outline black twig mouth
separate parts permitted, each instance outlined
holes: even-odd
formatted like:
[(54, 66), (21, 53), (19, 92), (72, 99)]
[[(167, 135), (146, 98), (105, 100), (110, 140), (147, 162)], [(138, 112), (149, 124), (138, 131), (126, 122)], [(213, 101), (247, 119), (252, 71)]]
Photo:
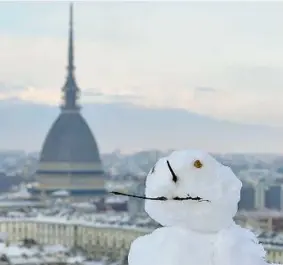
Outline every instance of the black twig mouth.
[(193, 197), (189, 195), (186, 197), (173, 197), (172, 199), (164, 197), (165, 196), (157, 197), (149, 197), (136, 195), (130, 194), (120, 193), (122, 192), (120, 192), (113, 191), (109, 193), (111, 193), (116, 195), (120, 195), (125, 196), (138, 198), (146, 200), (150, 200), (165, 201), (175, 200), (180, 201), (186, 201), (190, 200), (198, 202), (210, 202), (210, 201), (197, 196), (198, 197)]

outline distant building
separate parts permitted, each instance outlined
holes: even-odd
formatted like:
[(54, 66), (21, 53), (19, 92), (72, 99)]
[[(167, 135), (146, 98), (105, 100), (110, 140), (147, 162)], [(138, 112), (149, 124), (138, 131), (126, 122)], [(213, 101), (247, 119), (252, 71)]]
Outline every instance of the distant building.
[(110, 196), (105, 199), (105, 204), (107, 208), (107, 209), (111, 210), (109, 209), (119, 212), (125, 212), (127, 211), (127, 207), (128, 197)]
[(97, 144), (93, 135), (89, 127), (80, 112), (80, 108), (78, 104), (79, 90), (76, 81), (74, 73), (75, 68), (74, 63), (73, 28), (73, 10), (71, 3), (70, 9), (69, 43), (68, 52), (68, 59), (67, 76), (65, 84), (62, 89), (63, 93), (63, 103), (61, 107), (61, 112), (48, 133), (42, 148), (37, 171), (35, 176), (40, 186), (29, 191), (43, 195), (48, 195), (59, 190), (65, 190), (69, 192), (70, 196), (78, 200), (96, 196), (100, 197), (105, 195), (104, 180), (104, 173)]
[(254, 210), (255, 208), (255, 190), (254, 186), (250, 185), (243, 185), (242, 189), (241, 190), (241, 198), (239, 204), (239, 209), (242, 210)]
[(46, 203), (43, 201), (35, 198), (27, 199), (20, 198), (18, 199), (14, 198), (16, 199), (6, 199), (0, 200), (0, 213), (3, 212), (9, 212), (12, 216), (12, 210), (28, 211), (28, 209), (33, 208), (44, 208), (46, 207)]
[[(92, 221), (78, 222), (73, 222), (76, 220), (69, 220), (66, 218), (46, 218), (32, 219), (33, 218), (25, 219), (17, 218), (4, 220), (0, 219), (0, 233), (4, 232), (9, 234), (6, 240), (11, 246), (20, 241), (27, 239), (33, 239), (40, 245), (53, 245), (55, 248), (59, 245), (64, 246), (69, 249), (79, 249), (83, 250), (88, 258), (100, 260), (104, 257), (111, 257), (112, 260), (124, 260), (128, 255), (130, 245), (134, 239), (148, 232), (151, 232), (150, 228), (143, 228), (126, 225), (119, 225), (116, 218), (113, 218), (113, 224), (98, 224)], [(40, 264), (46, 260), (40, 257), (40, 262), (37, 258), (35, 264)], [(69, 257), (67, 260), (67, 264), (75, 264), (69, 260), (75, 257)], [(33, 265), (28, 259), (23, 265)], [(47, 262), (45, 264), (55, 265)], [(6, 265), (15, 264), (15, 262)], [(108, 219), (111, 219), (110, 215)]]
[(265, 193), (266, 183), (262, 181), (259, 181), (255, 186), (255, 208), (259, 210), (261, 210), (265, 209)]
[[(136, 217), (145, 215), (144, 205), (145, 201), (142, 199), (137, 198), (129, 197), (128, 204), (128, 210), (129, 214), (132, 218), (136, 218)], [(134, 184), (130, 190), (130, 193), (137, 195), (142, 196), (145, 194), (145, 183), (143, 182), (139, 182)]]
[[(74, 222), (74, 220), (67, 220), (63, 218), (55, 219), (51, 217), (43, 217), (45, 218), (27, 219), (2, 219), (0, 222), (0, 232), (8, 233), (8, 238), (5, 234), (5, 241), (9, 243), (5, 250), (6, 257), (11, 258), (11, 256), (6, 253), (11, 249), (10, 253), (22, 254), (23, 252), (34, 253), (32, 248), (26, 249), (22, 247), (17, 251), (15, 251), (15, 244), (21, 240), (29, 244), (32, 239), (41, 246), (48, 245), (48, 247), (42, 247), (46, 254), (31, 260), (27, 254), (26, 259), (20, 258), (25, 262), (20, 264), (14, 260), (8, 259), (1, 260), (2, 264), (9, 265), (13, 264), (18, 265), (48, 264), (53, 265), (59, 264), (59, 257), (68, 264), (72, 264), (76, 265), (75, 261), (81, 256), (65, 257), (65, 255), (58, 255), (58, 245), (65, 246), (65, 248), (60, 247), (60, 252), (64, 254), (64, 249), (72, 249), (74, 248), (83, 250), (88, 258), (98, 260), (108, 257), (114, 262), (111, 264), (127, 264), (127, 259), (131, 243), (138, 237), (152, 232), (157, 227), (141, 227), (113, 224), (98, 224), (94, 222)], [(261, 231), (257, 233), (260, 244), (262, 243), (267, 253), (266, 260), (271, 263), (283, 264), (283, 233), (278, 233)], [(57, 253), (53, 253), (52, 249), (56, 249)], [(121, 263), (116, 263), (116, 261), (124, 261)], [(52, 259), (58, 262), (51, 262)], [(86, 264), (95, 264), (93, 263), (83, 263)]]
[(265, 209), (267, 210), (257, 211), (239, 211), (236, 216), (235, 219), (236, 223), (237, 223), (244, 227), (252, 227), (253, 229), (257, 229), (265, 231), (283, 232), (283, 214), (281, 211), (273, 210)]
[(282, 201), (281, 196), (282, 198), (282, 189), (281, 185), (271, 185), (267, 187), (265, 191), (265, 207), (269, 209), (273, 209), (280, 210), (283, 208)]
[(239, 210), (263, 210), (267, 209), (278, 210), (283, 210), (283, 193), (282, 188), (283, 186), (280, 182), (279, 184), (275, 182), (267, 183), (263, 181), (258, 181), (260, 182), (254, 184), (244, 183), (241, 192), (241, 199), (239, 203)]

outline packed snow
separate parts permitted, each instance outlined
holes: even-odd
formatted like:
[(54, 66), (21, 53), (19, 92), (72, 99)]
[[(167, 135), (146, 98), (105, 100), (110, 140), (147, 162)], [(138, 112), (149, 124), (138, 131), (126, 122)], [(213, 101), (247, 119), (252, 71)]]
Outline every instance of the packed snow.
[(252, 232), (235, 224), (233, 218), (237, 211), (237, 206), (240, 199), (240, 192), (242, 184), (229, 167), (223, 165), (210, 155), (201, 151), (187, 150), (175, 151), (166, 157), (160, 159), (149, 173), (146, 180), (145, 200), (145, 209), (148, 215), (163, 226), (144, 236), (139, 237), (132, 243), (128, 257), (129, 265), (209, 265), (266, 265), (265, 252), (263, 247)]

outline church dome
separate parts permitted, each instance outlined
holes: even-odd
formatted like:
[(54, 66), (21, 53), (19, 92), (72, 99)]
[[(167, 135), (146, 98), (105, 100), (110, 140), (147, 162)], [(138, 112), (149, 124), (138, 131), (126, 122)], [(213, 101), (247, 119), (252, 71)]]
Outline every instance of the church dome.
[(101, 163), (98, 147), (90, 129), (85, 120), (79, 112), (75, 111), (73, 112), (62, 112), (56, 120), (48, 133), (45, 141), (43, 146), (40, 158), (40, 162), (56, 162), (79, 163)]

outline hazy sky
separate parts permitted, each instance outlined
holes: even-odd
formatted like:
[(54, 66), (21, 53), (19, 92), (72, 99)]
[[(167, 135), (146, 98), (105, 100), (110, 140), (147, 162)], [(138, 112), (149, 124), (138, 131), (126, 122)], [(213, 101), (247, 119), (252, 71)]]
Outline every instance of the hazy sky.
[[(141, 104), (154, 106), (179, 107), (218, 118), (253, 123), (251, 122), (283, 126), (283, 2), (179, 2), (150, 2), (140, 3), (119, 2), (76, 3), (74, 7), (75, 31), (75, 61), (77, 69), (76, 74), (78, 82), (83, 91), (83, 101), (94, 102), (117, 100), (123, 100)], [(0, 2), (0, 99), (11, 97), (56, 105), (60, 99), (60, 89), (64, 83), (67, 54), (68, 3), (56, 3), (22, 2), (6, 3)]]

